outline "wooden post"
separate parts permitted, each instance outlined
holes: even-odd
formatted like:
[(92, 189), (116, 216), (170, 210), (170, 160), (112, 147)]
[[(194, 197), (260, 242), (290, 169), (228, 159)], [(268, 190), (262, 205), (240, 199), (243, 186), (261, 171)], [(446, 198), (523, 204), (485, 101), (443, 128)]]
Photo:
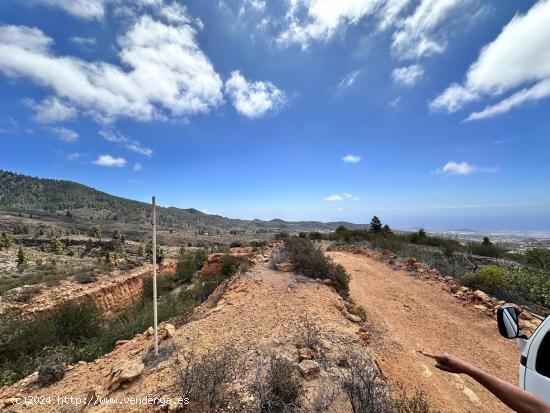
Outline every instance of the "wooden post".
[(154, 322), (154, 332), (155, 352), (155, 356), (158, 356), (158, 330), (157, 325), (158, 321), (157, 316), (157, 291), (156, 268), (157, 263), (156, 246), (156, 204), (155, 195), (152, 198), (152, 219), (153, 233), (152, 240), (153, 270), (153, 300)]

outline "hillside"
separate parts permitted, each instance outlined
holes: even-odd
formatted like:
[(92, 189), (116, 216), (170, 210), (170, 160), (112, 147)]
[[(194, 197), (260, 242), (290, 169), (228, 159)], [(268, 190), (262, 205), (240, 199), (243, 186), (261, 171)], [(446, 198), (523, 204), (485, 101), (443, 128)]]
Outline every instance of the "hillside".
[[(138, 225), (150, 223), (151, 206), (146, 203), (114, 196), (72, 181), (37, 178), (0, 170), (0, 208), (18, 211), (33, 211), (63, 216), (67, 214), (80, 218), (92, 220), (109, 220)], [(232, 219), (204, 213), (193, 208), (183, 209), (172, 207), (159, 207), (157, 213), (160, 227), (188, 230), (200, 230), (214, 233), (218, 230), (237, 230), (257, 232), (272, 232), (284, 230), (292, 231), (333, 230), (341, 224), (351, 228), (362, 226), (343, 222), (324, 223), (312, 221), (289, 222), (279, 219), (269, 221)]]

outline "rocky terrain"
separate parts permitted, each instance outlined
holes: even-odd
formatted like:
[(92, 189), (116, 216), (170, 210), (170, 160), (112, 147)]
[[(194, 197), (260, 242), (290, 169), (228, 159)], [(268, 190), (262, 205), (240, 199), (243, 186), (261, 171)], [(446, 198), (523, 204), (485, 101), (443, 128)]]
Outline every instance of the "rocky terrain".
[[(62, 380), (47, 387), (39, 387), (35, 374), (0, 391), (0, 411), (15, 412), (83, 411), (83, 406), (69, 403), (60, 406), (64, 396), (73, 396), (74, 400), (92, 400), (85, 412), (136, 411), (172, 411), (178, 408), (176, 400), (182, 395), (182, 373), (192, 360), (192, 353), (203, 354), (231, 353), (237, 356), (238, 380), (230, 385), (233, 397), (228, 398), (224, 411), (256, 411), (259, 401), (256, 386), (259, 366), (269, 361), (272, 355), (285, 360), (292, 366), (300, 384), (299, 404), (308, 412), (323, 399), (329, 400), (335, 378), (353, 352), (358, 352), (370, 360), (366, 331), (357, 318), (347, 317), (346, 302), (327, 285), (289, 272), (280, 272), (270, 269), (271, 251), (265, 250), (252, 258), (250, 270), (236, 275), (215, 291), (208, 301), (196, 309), (190, 319), (176, 328), (170, 324), (161, 325), (161, 350), (165, 355), (160, 363), (150, 365), (146, 362), (152, 343), (151, 330), (119, 344), (115, 350), (91, 363), (81, 362), (68, 368)], [(159, 399), (156, 404), (144, 405), (135, 401), (147, 396)], [(342, 396), (330, 400), (337, 406), (346, 407)], [(199, 400), (190, 400), (196, 411), (201, 411)], [(120, 403), (113, 411), (113, 406), (104, 404), (109, 400)], [(35, 396), (48, 396), (41, 405)]]
[[(412, 257), (400, 258), (388, 251), (381, 252), (353, 246), (343, 251), (333, 251), (327, 253), (347, 269), (351, 276), (350, 289), (353, 298), (366, 309), (368, 331), (374, 336), (370, 348), (386, 377), (393, 383), (400, 383), (410, 390), (423, 389), (430, 404), (444, 412), (499, 412), (508, 411), (505, 406), (476, 382), (467, 377), (443, 373), (434, 368), (430, 360), (419, 354), (418, 350), (437, 352), (449, 352), (468, 360), (498, 376), (513, 383), (517, 383), (519, 354), (514, 340), (504, 340), (498, 333), (495, 318), (496, 307), (503, 303), (478, 290), (473, 291), (465, 287), (460, 287), (452, 277), (445, 277)], [(520, 320), (522, 331), (529, 335), (541, 322), (529, 312), (523, 311)]]

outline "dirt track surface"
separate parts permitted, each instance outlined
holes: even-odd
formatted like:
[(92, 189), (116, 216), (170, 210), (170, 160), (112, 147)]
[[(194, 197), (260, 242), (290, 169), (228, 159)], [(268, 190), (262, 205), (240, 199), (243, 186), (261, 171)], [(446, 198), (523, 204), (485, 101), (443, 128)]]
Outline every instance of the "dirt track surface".
[(393, 383), (401, 383), (409, 394), (422, 389), (432, 406), (444, 412), (462, 413), (469, 412), (507, 412), (511, 411), (481, 386), (467, 376), (444, 373), (435, 368), (432, 361), (417, 353), (418, 349), (435, 352), (448, 352), (472, 362), (478, 366), (517, 385), (519, 354), (514, 341), (505, 340), (499, 336), (495, 320), (483, 315), (472, 305), (458, 300), (442, 288), (442, 282), (421, 280), (402, 271), (396, 271), (370, 257), (343, 252), (327, 252), (335, 261), (343, 265), (351, 275), (351, 294), (355, 301), (365, 307), (373, 335), (371, 348), (385, 376)]

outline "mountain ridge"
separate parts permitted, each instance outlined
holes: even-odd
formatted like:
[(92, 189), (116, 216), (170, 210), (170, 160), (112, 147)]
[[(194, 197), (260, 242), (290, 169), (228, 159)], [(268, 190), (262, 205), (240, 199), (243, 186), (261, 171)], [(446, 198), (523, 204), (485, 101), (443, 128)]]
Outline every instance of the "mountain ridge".
[[(28, 211), (40, 211), (59, 215), (64, 214), (92, 220), (105, 219), (134, 224), (149, 224), (151, 219), (151, 204), (110, 194), (70, 180), (34, 177), (0, 169), (0, 208)], [(280, 230), (300, 231), (333, 230), (341, 224), (351, 228), (361, 228), (366, 225), (344, 222), (286, 221), (277, 218), (267, 221), (256, 219), (252, 220), (236, 219), (205, 213), (195, 208), (159, 207), (157, 213), (159, 226), (183, 229), (200, 228), (204, 231), (221, 229), (226, 230), (255, 230), (261, 232), (270, 232)]]

